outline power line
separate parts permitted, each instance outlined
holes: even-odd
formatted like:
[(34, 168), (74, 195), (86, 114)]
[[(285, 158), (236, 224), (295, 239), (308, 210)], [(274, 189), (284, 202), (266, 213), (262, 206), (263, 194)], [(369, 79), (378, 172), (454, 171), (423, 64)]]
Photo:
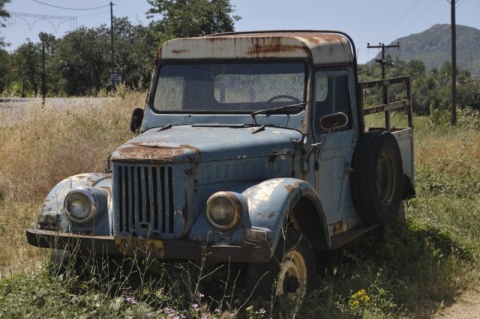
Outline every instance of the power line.
[(419, 4), (420, 0), (417, 0), (413, 6), (408, 10), (398, 22), (394, 25), (385, 33), (380, 37), (378, 38), (381, 39), (386, 35), (388, 34), (399, 25), (412, 10)]
[[(434, 24), (438, 24), (440, 23), (446, 18), (450, 16), (451, 16), (451, 12), (449, 12), (445, 14), (441, 19), (437, 20), (438, 21)], [(456, 8), (458, 8), (462, 6), (465, 2), (466, 0), (461, 1), (463, 2), (457, 2), (457, 1), (455, 2), (459, 4), (456, 5)], [(448, 0), (447, 2), (449, 2)]]
[(102, 6), (91, 8), (72, 8), (64, 7), (53, 5), (36, 0), (30, 0), (32, 1), (43, 5), (60, 9), (69, 10), (80, 10), (78, 11), (94, 10), (107, 7), (111, 5), (109, 4)]
[(395, 35), (392, 37), (394, 38), (408, 29), (419, 20), (437, 3), (438, 3), (439, 0), (437, 0), (431, 4), (418, 18), (411, 23), (405, 28), (399, 32)]

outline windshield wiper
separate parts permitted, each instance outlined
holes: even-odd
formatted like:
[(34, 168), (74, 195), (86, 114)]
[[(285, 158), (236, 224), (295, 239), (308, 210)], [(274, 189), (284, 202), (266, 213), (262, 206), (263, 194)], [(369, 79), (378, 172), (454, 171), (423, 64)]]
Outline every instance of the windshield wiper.
[(263, 114), (267, 115), (274, 114), (282, 113), (283, 111), (295, 108), (298, 108), (305, 109), (306, 104), (304, 102), (300, 103), (284, 106), (275, 108), (260, 110), (251, 113), (251, 115), (254, 119), (256, 115)]
[(237, 128), (243, 128), (248, 127), (251, 125), (243, 124), (234, 124), (214, 123), (195, 123), (197, 124), (192, 124), (192, 127), (218, 127)]

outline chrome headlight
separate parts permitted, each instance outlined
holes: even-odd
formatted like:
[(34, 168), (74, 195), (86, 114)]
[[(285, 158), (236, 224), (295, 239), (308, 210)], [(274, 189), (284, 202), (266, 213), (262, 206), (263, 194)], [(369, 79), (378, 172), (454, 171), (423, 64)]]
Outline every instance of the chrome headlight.
[(99, 209), (100, 203), (99, 205), (98, 192), (104, 192), (99, 189), (93, 189), (85, 187), (78, 187), (73, 189), (66, 195), (64, 203), (65, 211), (67, 218), (74, 222), (79, 224), (83, 224), (91, 221)]
[(209, 223), (214, 227), (220, 230), (224, 231), (232, 229), (240, 222), (243, 210), (243, 206), (240, 199), (242, 195), (235, 193), (222, 191), (214, 194), (207, 200), (206, 216)]

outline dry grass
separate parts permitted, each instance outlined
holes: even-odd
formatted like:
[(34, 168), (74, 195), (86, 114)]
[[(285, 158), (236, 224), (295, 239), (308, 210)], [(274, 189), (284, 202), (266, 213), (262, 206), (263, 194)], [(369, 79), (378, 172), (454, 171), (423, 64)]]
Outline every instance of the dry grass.
[[(430, 318), (443, 306), (451, 303), (466, 290), (478, 285), (480, 244), (478, 242), (480, 210), (480, 143), (479, 116), (460, 113), (459, 127), (453, 129), (447, 125), (432, 122), (432, 118), (415, 118), (415, 149), (417, 198), (407, 203), (407, 225), (402, 228), (387, 228), (385, 238), (380, 241), (374, 233), (361, 238), (333, 254), (334, 273), (319, 279), (318, 290), (308, 300), (302, 311), (311, 314), (310, 318)], [(99, 105), (87, 100), (81, 105), (67, 101), (60, 109), (48, 104), (43, 109), (39, 101), (27, 107), (28, 113), (16, 113), (16, 119), (0, 118), (0, 240), (2, 244), (0, 257), (0, 287), (19, 286), (14, 280), (22, 280), (24, 295), (14, 295), (8, 305), (13, 309), (15, 299), (29, 314), (32, 285), (42, 286), (48, 281), (36, 272), (33, 277), (19, 276), (10, 281), (1, 279), (13, 273), (30, 273), (49, 251), (29, 246), (26, 242), (25, 231), (34, 221), (39, 206), (52, 187), (67, 176), (83, 172), (103, 171), (112, 150), (134, 135), (128, 129), (132, 108), (143, 104), (145, 93), (125, 94), (119, 97), (102, 99)], [(168, 295), (156, 294), (163, 306), (173, 307), (177, 302), (176, 298), (169, 299)], [(81, 298), (70, 294), (62, 294), (55, 303), (72, 303), (71, 298)], [(393, 114), (393, 125), (404, 126), (406, 122), (402, 114)], [(367, 297), (373, 301), (354, 308), (354, 302)], [(59, 289), (36, 287), (49, 296)], [(110, 294), (105, 294), (106, 303), (116, 304), (118, 299), (109, 299)], [(45, 310), (54, 317), (57, 308), (48, 306)], [(97, 291), (91, 290), (89, 293), (96, 306)], [(384, 119), (372, 117), (373, 126)], [(83, 311), (85, 306), (77, 306), (76, 310)], [(121, 313), (116, 317), (125, 317), (126, 313)], [(259, 315), (249, 318), (265, 318)]]
[(132, 109), (143, 104), (145, 93), (130, 93), (121, 98), (85, 99), (81, 102), (65, 99), (61, 107), (54, 106), (49, 100), (43, 108), (39, 100), (35, 100), (20, 109), (1, 113), (0, 140), (0, 220), (0, 239), (2, 246), (0, 253), (0, 276), (13, 272), (22, 272), (31, 268), (32, 262), (38, 261), (40, 250), (27, 246), (25, 238), (25, 229), (29, 227), (34, 220), (39, 206), (52, 187), (68, 176), (84, 172), (103, 172), (107, 166), (108, 157), (115, 147), (133, 136), (128, 127)]

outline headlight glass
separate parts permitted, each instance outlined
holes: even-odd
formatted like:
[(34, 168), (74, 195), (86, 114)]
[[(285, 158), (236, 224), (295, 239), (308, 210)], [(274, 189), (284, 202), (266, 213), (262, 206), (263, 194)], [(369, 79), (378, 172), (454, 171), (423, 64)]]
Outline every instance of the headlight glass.
[(89, 189), (85, 187), (79, 187), (71, 190), (66, 196), (64, 205), (66, 212), (67, 217), (74, 222), (81, 224), (90, 221), (96, 213), (98, 204), (98, 200), (95, 194)]
[(238, 198), (233, 194), (229, 192), (218, 192), (213, 195), (208, 199), (207, 204), (207, 219), (210, 224), (214, 227), (222, 231), (229, 230), (235, 227), (239, 222), (241, 218), (242, 214), (242, 206)]

